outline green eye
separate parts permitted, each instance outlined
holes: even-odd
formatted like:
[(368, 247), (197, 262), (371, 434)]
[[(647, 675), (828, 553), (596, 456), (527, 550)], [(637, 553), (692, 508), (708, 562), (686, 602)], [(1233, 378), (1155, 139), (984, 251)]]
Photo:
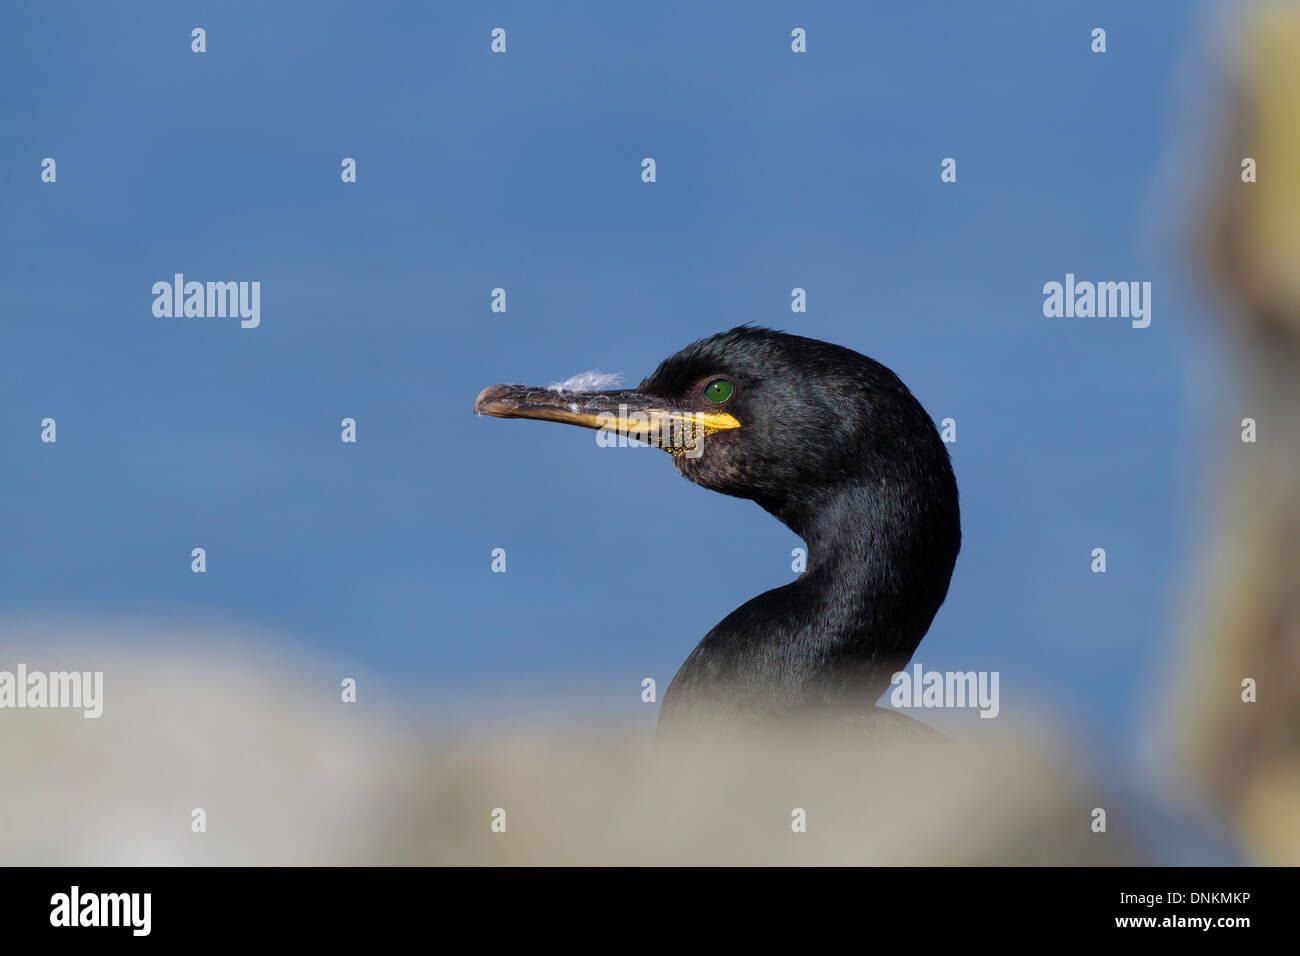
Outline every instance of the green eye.
[(732, 396), (734, 389), (732, 383), (725, 379), (720, 378), (712, 381), (707, 385), (704, 391), (705, 397), (710, 401), (714, 403), (722, 403), (728, 400)]

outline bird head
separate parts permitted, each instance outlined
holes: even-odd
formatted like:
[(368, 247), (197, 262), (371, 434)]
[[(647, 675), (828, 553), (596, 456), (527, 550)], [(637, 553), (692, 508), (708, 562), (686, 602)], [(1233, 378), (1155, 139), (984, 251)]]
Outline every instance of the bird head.
[(516, 385), (494, 385), (482, 391), (475, 403), (476, 414), (562, 422), (604, 430), (655, 445), (671, 453), (681, 474), (705, 488), (755, 501), (801, 534), (808, 515), (851, 486), (911, 487), (916, 481), (937, 482), (935, 492), (956, 494), (947, 452), (926, 412), (899, 379), (885, 366), (852, 350), (821, 341), (752, 326), (743, 326), (696, 341), (667, 359), (634, 389), (571, 391)]

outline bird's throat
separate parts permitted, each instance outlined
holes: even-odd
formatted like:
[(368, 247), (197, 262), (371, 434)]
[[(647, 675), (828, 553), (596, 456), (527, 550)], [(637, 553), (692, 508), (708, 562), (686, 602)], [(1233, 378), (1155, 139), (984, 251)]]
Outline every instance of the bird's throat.
[(954, 493), (951, 509), (924, 505), (905, 485), (851, 485), (799, 512), (770, 510), (802, 535), (808, 547), (807, 568), (795, 582), (757, 596), (727, 617), (702, 640), (678, 673), (664, 700), (664, 718), (707, 711), (743, 717), (825, 707), (851, 710), (872, 707), (894, 673), (905, 665), (924, 635), (945, 595), (960, 541)]

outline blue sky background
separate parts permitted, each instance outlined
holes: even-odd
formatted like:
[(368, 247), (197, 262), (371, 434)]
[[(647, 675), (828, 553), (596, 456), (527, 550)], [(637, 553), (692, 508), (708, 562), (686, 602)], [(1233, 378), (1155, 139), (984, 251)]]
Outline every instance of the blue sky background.
[[(572, 702), (596, 701), (649, 725), (656, 715), (637, 698), (643, 675), (666, 683), (701, 635), (744, 599), (788, 580), (796, 538), (755, 506), (690, 486), (659, 451), (599, 449), (589, 431), (472, 417), (474, 395), (495, 381), (547, 383), (595, 367), (635, 382), (689, 340), (749, 321), (850, 345), (894, 368), (935, 418), (955, 417), (965, 539), (948, 600), (916, 658), (930, 668), (1000, 670), (1003, 714), (1054, 707), (1114, 764), (1128, 762), (1162, 673), (1194, 538), (1205, 363), (1197, 359), (1200, 288), (1186, 283), (1159, 204), (1187, 51), (1198, 41), (1201, 6), (1182, 2), (719, 4), (163, 4), (7, 4), (0, 47), (0, 426), (7, 453), (0, 479), (0, 616), (219, 622), (281, 634), (294, 647), (378, 676), (412, 703), (509, 697), (518, 689)], [(1070, 272), (1084, 279), (1153, 281), (1154, 319), (1144, 331), (1117, 320), (1043, 318), (1041, 286)], [(195, 280), (260, 280), (262, 323), (153, 317), (151, 286), (178, 271)], [(1108, 548), (1109, 573), (1089, 573), (1092, 547)], [(489, 53), (489, 31), (507, 28), (508, 54)], [(1089, 52), (1092, 27), (1108, 29), (1109, 53)], [(958, 159), (958, 183), (940, 184), (940, 159)], [(790, 53), (791, 27), (808, 30), (808, 54)], [(43, 417), (58, 419), (57, 445), (39, 443)], [(358, 444), (339, 442), (342, 417), (358, 420)], [(790, 289), (808, 289), (808, 313), (791, 314)], [(507, 548), (509, 573), (490, 573), (492, 548)], [(342, 157), (357, 158), (358, 183), (340, 183)], [(208, 573), (190, 573), (192, 547), (207, 548)], [(639, 181), (643, 156), (657, 159), (658, 183)], [(495, 286), (508, 289), (508, 313), (488, 310)], [(39, 181), (44, 156), (58, 160), (57, 184)], [(192, 27), (207, 28), (207, 53), (190, 52)]]

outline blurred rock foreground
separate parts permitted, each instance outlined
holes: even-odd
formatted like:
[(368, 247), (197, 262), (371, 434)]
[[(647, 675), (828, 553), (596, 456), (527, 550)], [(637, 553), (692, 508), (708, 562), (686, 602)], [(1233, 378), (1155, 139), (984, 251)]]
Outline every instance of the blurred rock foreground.
[[(1204, 223), (1202, 257), (1223, 296), (1219, 310), (1239, 393), (1225, 401), (1224, 422), (1213, 466), (1224, 482), (1211, 510), (1215, 525), (1190, 616), (1182, 676), (1167, 714), (1168, 728), (1190, 786), (1227, 820), (1248, 856), (1257, 863), (1300, 864), (1300, 3), (1242, 3), (1227, 52), (1228, 108), (1217, 129), (1204, 189), (1188, 198), (1193, 217)], [(1242, 701), (1242, 681), (1249, 678), (1256, 684), (1254, 701)], [(1255, 423), (1255, 442), (1239, 440), (1247, 418)], [(1254, 182), (1243, 180), (1243, 162), (1255, 160)]]
[[(551, 726), (434, 734), (414, 721), (375, 716), (365, 705), (339, 702), (336, 678), (305, 674), (300, 663), (232, 648), (214, 635), (186, 645), (222, 648), (209, 654), (164, 653), (157, 645), (129, 650), (61, 650), (48, 669), (72, 666), (73, 659), (94, 660), (105, 673), (104, 715), (91, 721), (75, 710), (8, 710), (0, 713), (0, 862), (8, 864), (348, 864), (1091, 863), (1135, 858), (1123, 835), (1091, 833), (1091, 810), (1102, 798), (1084, 799), (1074, 781), (1024, 739), (984, 747), (910, 735), (869, 747), (859, 739), (822, 741), (708, 742), (697, 752), (656, 752), (648, 731)], [(207, 832), (191, 832), (191, 812), (206, 811)], [(795, 808), (806, 813), (806, 833), (791, 831)], [(492, 832), (493, 811), (505, 810), (506, 832)]]

